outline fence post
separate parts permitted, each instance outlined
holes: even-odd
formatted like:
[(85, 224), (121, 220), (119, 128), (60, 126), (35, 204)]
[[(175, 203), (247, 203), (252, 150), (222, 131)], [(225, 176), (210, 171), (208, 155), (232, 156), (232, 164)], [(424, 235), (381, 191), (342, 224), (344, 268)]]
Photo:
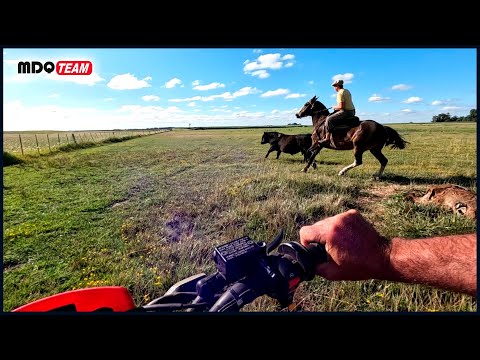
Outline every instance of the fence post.
[(60, 136), (58, 132), (57, 134), (58, 138), (58, 143), (60, 147), (61, 142), (60, 141)]
[(23, 145), (22, 143), (21, 136), (19, 133), (19, 138), (21, 150), (22, 156), (24, 155)]
[(49, 141), (49, 136), (47, 132), (47, 140), (49, 148), (49, 152), (51, 152), (50, 142)]
[(75, 144), (77, 144), (74, 133), (72, 133), (72, 138)]
[(40, 153), (38, 141), (37, 134), (35, 134), (36, 143), (37, 147), (37, 150), (40, 156)]

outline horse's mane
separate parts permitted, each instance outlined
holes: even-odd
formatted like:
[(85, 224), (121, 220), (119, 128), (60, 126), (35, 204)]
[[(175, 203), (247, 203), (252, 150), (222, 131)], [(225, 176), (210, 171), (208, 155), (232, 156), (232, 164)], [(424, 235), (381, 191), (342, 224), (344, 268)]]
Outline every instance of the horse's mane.
[[(325, 106), (324, 104), (317, 100), (316, 100), (313, 108), (315, 112), (320, 111), (321, 111), (327, 115), (329, 114), (329, 112)], [(323, 110), (325, 111), (322, 111)]]
[(314, 106), (312, 110), (314, 113), (313, 117), (312, 115), (312, 120), (314, 127), (318, 126), (324, 122), (326, 118), (330, 113), (323, 103), (319, 102), (321, 101), (316, 100), (314, 104)]

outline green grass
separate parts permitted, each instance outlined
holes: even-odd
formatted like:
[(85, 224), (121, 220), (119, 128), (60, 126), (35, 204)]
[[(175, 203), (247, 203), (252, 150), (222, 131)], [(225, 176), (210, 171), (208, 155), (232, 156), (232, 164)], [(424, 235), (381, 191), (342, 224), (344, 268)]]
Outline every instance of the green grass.
[[(391, 125), (411, 143), (404, 150), (385, 149), (384, 154), (389, 160), (383, 181), (374, 181), (371, 176), (380, 168), (377, 160), (369, 153), (365, 153), (363, 165), (351, 170), (343, 178), (337, 175), (339, 170), (354, 161), (352, 151), (322, 150), (317, 157), (319, 168), (303, 173), (302, 155), (282, 154), (277, 161), (274, 157), (264, 158), (269, 147), (259, 144), (264, 129), (177, 130), (110, 144), (26, 159), (23, 163), (4, 167), (4, 259), (3, 308), (5, 312), (31, 301), (67, 290), (104, 285), (127, 286), (139, 306), (161, 295), (175, 282), (198, 272), (214, 272), (213, 247), (247, 234), (256, 241), (271, 241), (281, 227), (285, 232), (285, 241), (298, 240), (299, 227), (351, 208), (359, 208), (383, 235), (410, 237), (443, 235), (476, 231), (476, 223), (439, 208), (408, 203), (403, 196), (409, 190), (425, 190), (429, 184), (454, 183), (476, 191), (476, 123), (457, 124), (409, 124)], [(476, 301), (468, 296), (422, 286), (376, 281), (350, 282), (330, 282), (318, 277), (309, 282), (301, 284), (296, 294), (298, 310), (308, 311), (476, 311)], [(246, 307), (244, 311), (279, 311), (274, 300), (262, 297)], [(285, 133), (309, 133), (310, 127), (277, 129)]]

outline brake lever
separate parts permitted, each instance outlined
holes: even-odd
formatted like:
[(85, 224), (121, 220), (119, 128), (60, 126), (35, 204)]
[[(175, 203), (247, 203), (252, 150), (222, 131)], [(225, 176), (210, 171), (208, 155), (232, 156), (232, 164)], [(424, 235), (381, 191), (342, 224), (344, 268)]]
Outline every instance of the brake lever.
[(267, 254), (268, 254), (278, 247), (283, 240), (284, 234), (284, 230), (282, 229), (281, 228), (279, 232), (276, 236), (272, 241), (267, 244), (266, 250)]

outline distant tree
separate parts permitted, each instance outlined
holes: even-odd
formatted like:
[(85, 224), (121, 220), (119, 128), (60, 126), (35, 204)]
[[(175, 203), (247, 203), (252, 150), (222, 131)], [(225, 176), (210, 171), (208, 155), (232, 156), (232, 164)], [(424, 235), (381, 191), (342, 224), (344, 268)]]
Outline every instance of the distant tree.
[(476, 122), (477, 120), (477, 110), (475, 109), (471, 109), (469, 115), (465, 116), (452, 116), (448, 113), (443, 113), (436, 115), (435, 114), (432, 118), (432, 122)]
[(477, 109), (471, 109), (469, 114), (466, 118), (466, 122), (467, 121), (477, 122)]
[(432, 122), (447, 122), (451, 121), (451, 117), (449, 113), (441, 113), (441, 114), (433, 116), (432, 118)]

